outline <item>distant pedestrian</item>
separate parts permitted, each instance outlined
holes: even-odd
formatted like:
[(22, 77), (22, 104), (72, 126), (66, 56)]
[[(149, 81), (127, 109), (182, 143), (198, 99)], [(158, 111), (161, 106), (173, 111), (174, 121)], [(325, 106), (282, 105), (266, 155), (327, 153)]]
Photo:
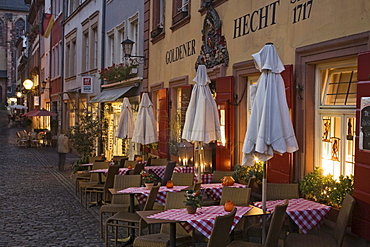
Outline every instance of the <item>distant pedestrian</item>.
[(58, 167), (60, 171), (64, 171), (64, 167), (66, 156), (66, 155), (69, 151), (68, 137), (65, 135), (66, 131), (64, 130), (62, 130), (57, 140), (58, 147), (59, 161)]

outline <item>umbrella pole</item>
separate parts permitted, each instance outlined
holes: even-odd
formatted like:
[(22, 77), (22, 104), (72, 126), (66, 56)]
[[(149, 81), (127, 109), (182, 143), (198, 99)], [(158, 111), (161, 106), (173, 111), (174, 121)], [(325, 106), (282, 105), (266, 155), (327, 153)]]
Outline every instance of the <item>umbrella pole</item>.
[(202, 167), (201, 165), (203, 161), (202, 152), (202, 150), (203, 142), (196, 142), (196, 147), (195, 145), (197, 156), (198, 156), (197, 173), (198, 178), (198, 182), (202, 183), (202, 176), (201, 178), (202, 173), (201, 169)]
[[(266, 191), (267, 183), (267, 175), (266, 177), (267, 170), (266, 163), (264, 160), (263, 165), (263, 171), (262, 188), (262, 208), (265, 213), (266, 211), (266, 195), (267, 189)], [(264, 244), (266, 239), (266, 215), (263, 215), (262, 220), (262, 244)]]

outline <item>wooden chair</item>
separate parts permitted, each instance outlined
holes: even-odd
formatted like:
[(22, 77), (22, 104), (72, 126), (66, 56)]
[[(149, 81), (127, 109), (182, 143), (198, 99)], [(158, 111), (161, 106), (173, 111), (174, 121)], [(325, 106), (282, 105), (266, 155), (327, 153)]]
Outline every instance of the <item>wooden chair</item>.
[(344, 239), (346, 228), (350, 219), (355, 203), (355, 199), (350, 195), (346, 194), (336, 222), (335, 226), (331, 235), (322, 233), (321, 235), (305, 234), (292, 233), (287, 236), (285, 240), (285, 246), (288, 247), (300, 246), (305, 247), (319, 247), (326, 246), (341, 247)]
[[(170, 239), (170, 228), (169, 224), (162, 224), (161, 228), (160, 233), (155, 234), (143, 235), (138, 237), (134, 240), (133, 247), (141, 247), (154, 246), (159, 247), (168, 247)], [(185, 191), (179, 192), (168, 192), (166, 198), (166, 202), (165, 209), (184, 208), (183, 199), (184, 201)], [(193, 238), (180, 224), (176, 224), (176, 245), (190, 245), (194, 244)]]
[(208, 242), (207, 247), (223, 247), (228, 245), (230, 241), (230, 230), (237, 210), (235, 207), (229, 214), (222, 216), (218, 216), (216, 217), (212, 232), (210, 238)]
[(266, 239), (265, 244), (261, 244), (248, 242), (240, 241), (234, 241), (230, 243), (227, 247), (273, 247), (278, 246), (279, 237), (283, 223), (284, 222), (286, 209), (288, 205), (289, 201), (287, 199), (284, 204), (275, 206), (275, 208), (271, 218), (271, 222), (270, 227), (268, 231)]
[(215, 170), (213, 173), (212, 179), (212, 183), (221, 183), (221, 179), (225, 176), (231, 176), (233, 175), (233, 171), (221, 171)]
[[(118, 227), (123, 227), (133, 229), (138, 229), (139, 233), (138, 234), (140, 237), (142, 234), (142, 230), (148, 226), (146, 223), (138, 214), (124, 211), (120, 211), (115, 214), (107, 219), (105, 225), (105, 246), (108, 246), (108, 227), (110, 226), (115, 227), (115, 243), (117, 246), (117, 239)], [(149, 195), (143, 208), (144, 211), (152, 210), (160, 185), (158, 186), (153, 186), (150, 191)]]
[[(103, 216), (105, 213), (109, 213), (114, 214), (120, 211), (128, 211), (130, 206), (130, 197), (131, 196), (122, 194), (123, 195), (112, 195), (112, 197), (111, 204), (102, 205), (100, 208), (100, 235), (102, 239), (103, 237)], [(122, 190), (129, 187), (140, 187), (141, 183), (141, 175), (116, 175), (114, 180), (114, 184), (113, 188), (117, 191)]]
[(105, 205), (109, 200), (110, 202), (110, 197), (109, 188), (113, 188), (114, 184), (114, 179), (116, 175), (118, 175), (119, 170), (119, 166), (113, 165), (115, 166), (109, 166), (106, 178), (104, 183), (102, 184), (96, 184), (91, 186), (87, 186), (84, 191), (85, 195), (85, 208), (87, 208), (87, 198), (88, 192), (90, 195), (90, 202), (91, 200), (91, 194), (96, 192), (97, 196), (96, 197), (98, 201), (98, 194), (101, 194), (102, 200)]
[(193, 187), (194, 179), (194, 174), (192, 173), (173, 173), (172, 176), (172, 181), (175, 186), (186, 186)]

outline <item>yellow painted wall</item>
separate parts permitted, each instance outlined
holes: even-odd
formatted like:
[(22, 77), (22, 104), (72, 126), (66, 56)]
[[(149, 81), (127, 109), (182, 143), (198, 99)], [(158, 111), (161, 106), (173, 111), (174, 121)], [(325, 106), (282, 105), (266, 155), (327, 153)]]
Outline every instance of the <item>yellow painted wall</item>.
[[(252, 59), (251, 54), (258, 52), (267, 41), (274, 43), (284, 64), (294, 64), (296, 48), (370, 30), (370, 1), (366, 0), (328, 0), (312, 1), (312, 6), (308, 0), (282, 0), (278, 1), (268, 0), (256, 0), (252, 1), (240, 0), (229, 0), (215, 8), (222, 22), (222, 34), (226, 39), (229, 55), (229, 65), (227, 69), (227, 75), (232, 75), (232, 64)], [(165, 38), (154, 44), (150, 42), (149, 71), (149, 86), (156, 83), (165, 82), (166, 88), (170, 79), (188, 75), (191, 82), (195, 75), (194, 65), (201, 47), (201, 32), (205, 15), (201, 15), (198, 11), (200, 7), (200, 1), (191, 0), (191, 19), (189, 23), (173, 32), (170, 28), (172, 23), (172, 0), (166, 0), (165, 29)], [(248, 14), (254, 16), (253, 27), (259, 24), (260, 10), (265, 11), (268, 5), (267, 27), (263, 28), (242, 36), (234, 38), (234, 21)], [(194, 39), (196, 43), (196, 54), (166, 65), (166, 52)], [(306, 17), (308, 17), (308, 10), (311, 6), (310, 17), (293, 24), (294, 8), (298, 16), (300, 6), (306, 6)], [(271, 25), (272, 16), (275, 5), (275, 24)]]

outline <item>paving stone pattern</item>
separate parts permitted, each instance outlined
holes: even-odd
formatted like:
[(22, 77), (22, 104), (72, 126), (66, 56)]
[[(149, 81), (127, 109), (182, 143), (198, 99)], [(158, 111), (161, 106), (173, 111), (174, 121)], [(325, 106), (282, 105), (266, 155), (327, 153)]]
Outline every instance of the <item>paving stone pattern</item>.
[[(0, 246), (104, 246), (104, 242), (99, 236), (99, 222), (96, 208), (86, 209), (81, 205), (74, 193), (74, 185), (72, 180), (68, 178), (68, 170), (63, 174), (57, 170), (58, 155), (55, 148), (48, 147), (36, 149), (32, 148), (19, 148), (16, 144), (16, 134), (17, 128), (7, 128), (7, 117), (2, 110), (0, 114), (0, 172), (1, 176), (0, 185), (1, 196), (0, 203)], [(74, 157), (68, 156), (68, 160)]]

